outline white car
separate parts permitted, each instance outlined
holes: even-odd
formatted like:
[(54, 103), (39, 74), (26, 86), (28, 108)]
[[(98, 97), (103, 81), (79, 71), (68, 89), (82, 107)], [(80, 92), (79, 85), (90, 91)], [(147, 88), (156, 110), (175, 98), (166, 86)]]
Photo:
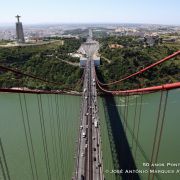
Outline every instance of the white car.
[(82, 135), (83, 138), (87, 137), (86, 136), (86, 132), (83, 132)]
[(87, 90), (86, 87), (85, 89), (84, 87), (84, 94)]

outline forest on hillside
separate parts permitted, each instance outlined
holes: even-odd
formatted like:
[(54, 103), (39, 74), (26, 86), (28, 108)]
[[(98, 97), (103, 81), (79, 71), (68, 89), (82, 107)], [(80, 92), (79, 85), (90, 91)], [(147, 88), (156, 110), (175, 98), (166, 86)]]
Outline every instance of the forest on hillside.
[(56, 89), (63, 90), (68, 89), (79, 90), (80, 86), (79, 84), (79, 80), (81, 77), (83, 71), (78, 67), (73, 66), (63, 62), (61, 60), (73, 62), (79, 62), (79, 58), (74, 58), (69, 55), (69, 53), (76, 52), (80, 46), (84, 39), (78, 39), (72, 38), (70, 39), (63, 39), (64, 45), (60, 43), (51, 43), (42, 45), (30, 46), (23, 46), (4, 48), (0, 48), (0, 64), (7, 67), (21, 71), (24, 73), (28, 73), (43, 79), (54, 82), (58, 83), (61, 85), (46, 84), (36, 80), (19, 75), (15, 75), (10, 72), (0, 70), (0, 87), (4, 87), (8, 88), (15, 87), (26, 87), (32, 89)]
[[(131, 74), (136, 72), (144, 67), (156, 62), (169, 55), (172, 54), (180, 49), (180, 44), (166, 44), (162, 43), (155, 45), (151, 47), (149, 46), (145, 46), (143, 42), (138, 40), (140, 39), (136, 37), (127, 36), (123, 37), (117, 37), (113, 36), (115, 37), (110, 37), (99, 39), (101, 46), (100, 51), (101, 57), (101, 61), (102, 65), (97, 70), (97, 74), (101, 81), (106, 83), (118, 80)], [(180, 81), (180, 55), (160, 65), (153, 68), (142, 74), (130, 79), (125, 81), (117, 85), (112, 85), (109, 89), (131, 89), (139, 87), (145, 87), (170, 83), (176, 82)], [(121, 45), (120, 48), (111, 48), (111, 44)]]
[[(60, 90), (66, 90), (70, 89), (80, 91), (82, 87), (80, 81), (83, 73), (83, 69), (64, 62), (62, 60), (73, 63), (79, 63), (79, 58), (72, 57), (70, 54), (76, 52), (79, 48), (84, 39), (69, 38), (71, 39), (59, 39), (64, 41), (63, 46), (62, 43), (55, 42), (42, 45), (30, 46), (6, 47), (0, 47), (0, 65), (12, 68), (38, 77), (46, 80), (55, 82), (61, 84), (59, 85), (47, 84), (42, 82), (6, 71), (0, 69), (0, 87), (4, 88), (21, 87), (26, 87), (31, 89)], [(126, 36), (122, 37), (112, 36), (97, 39), (100, 43), (100, 48), (99, 53), (101, 57), (101, 66), (97, 68), (97, 75), (102, 82), (109, 82), (121, 79), (121, 78), (131, 74), (175, 52), (180, 49), (180, 44), (165, 44), (161, 43), (151, 47), (147, 46), (136, 37)], [(136, 77), (126, 81), (120, 84), (111, 86), (110, 89), (130, 89), (140, 87), (144, 87), (169, 83), (180, 81), (180, 56), (178, 56)], [(111, 48), (112, 43), (118, 45), (117, 48)]]

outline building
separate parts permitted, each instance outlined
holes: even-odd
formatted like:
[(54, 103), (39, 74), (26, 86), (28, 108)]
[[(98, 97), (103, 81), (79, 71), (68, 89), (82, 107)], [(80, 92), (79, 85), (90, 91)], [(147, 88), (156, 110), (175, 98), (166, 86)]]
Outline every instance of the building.
[(94, 55), (93, 59), (94, 61), (94, 65), (98, 67), (99, 65), (100, 67), (100, 57), (95, 55)]
[(24, 43), (25, 42), (23, 28), (22, 24), (19, 20), (21, 16), (17, 15), (16, 18), (17, 18), (16, 27), (16, 37), (17, 43)]
[(157, 35), (145, 35), (144, 40), (146, 44), (146, 45), (151, 46), (155, 46), (153, 45), (159, 44), (160, 40), (159, 36)]
[[(95, 55), (94, 55), (92, 59), (93, 60), (96, 67), (100, 66), (100, 57)], [(83, 68), (86, 66), (87, 58), (88, 57), (81, 57), (80, 60), (80, 67)]]
[(81, 57), (80, 60), (80, 67), (83, 68), (86, 66), (87, 58), (85, 57)]
[[(94, 41), (90, 38), (92, 38), (92, 32), (90, 29), (89, 33), (89, 37), (86, 42), (87, 43), (83, 43), (79, 49), (78, 52), (81, 55), (80, 60), (80, 67), (83, 68), (86, 66), (86, 63), (88, 59), (88, 56), (93, 53), (92, 58), (93, 62), (94, 60), (94, 65), (96, 66), (100, 66), (100, 57), (98, 53), (99, 45), (100, 44), (96, 41)], [(93, 45), (92, 47), (90, 46)]]
[(109, 48), (114, 49), (120, 49), (124, 47), (124, 46), (117, 44), (111, 44), (110, 43)]
[(172, 43), (177, 41), (177, 38), (163, 38), (162, 41), (164, 42), (168, 42)]

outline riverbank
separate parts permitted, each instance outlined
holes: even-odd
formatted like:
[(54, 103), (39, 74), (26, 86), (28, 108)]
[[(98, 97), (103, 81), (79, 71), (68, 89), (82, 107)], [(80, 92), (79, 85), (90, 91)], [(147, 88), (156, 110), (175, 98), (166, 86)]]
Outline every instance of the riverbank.
[(34, 90), (26, 88), (27, 87), (17, 87), (19, 88), (13, 87), (15, 88), (0, 88), (0, 92), (9, 93), (22, 93), (37, 94), (55, 94), (74, 95), (80, 96), (81, 94), (81, 93), (77, 91), (73, 91), (59, 90), (49, 90), (51, 91), (46, 90), (42, 90), (34, 89)]

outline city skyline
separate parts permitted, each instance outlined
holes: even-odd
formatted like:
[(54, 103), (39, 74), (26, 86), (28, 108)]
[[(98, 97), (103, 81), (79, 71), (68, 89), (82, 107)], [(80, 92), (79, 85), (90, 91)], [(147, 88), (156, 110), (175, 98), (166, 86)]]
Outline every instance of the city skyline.
[(180, 12), (177, 7), (180, 7), (180, 1), (176, 0), (169, 1), (167, 0), (160, 0), (157, 2), (156, 0), (152, 0), (148, 2), (144, 2), (143, 0), (139, 0), (135, 1), (131, 0), (124, 1), (120, 0), (91, 0), (90, 2), (86, 2), (82, 0), (75, 0), (77, 1), (69, 0), (63, 1), (53, 0), (49, 2), (46, 0), (41, 0), (37, 1), (33, 0), (29, 2), (21, 0), (16, 0), (16, 2), (11, 2), (9, 0), (1, 2), (0, 13), (0, 24), (11, 24), (17, 21), (14, 16), (18, 14), (22, 16), (21, 21), (25, 24), (61, 23), (125, 23), (153, 24), (176, 25), (180, 25)]

